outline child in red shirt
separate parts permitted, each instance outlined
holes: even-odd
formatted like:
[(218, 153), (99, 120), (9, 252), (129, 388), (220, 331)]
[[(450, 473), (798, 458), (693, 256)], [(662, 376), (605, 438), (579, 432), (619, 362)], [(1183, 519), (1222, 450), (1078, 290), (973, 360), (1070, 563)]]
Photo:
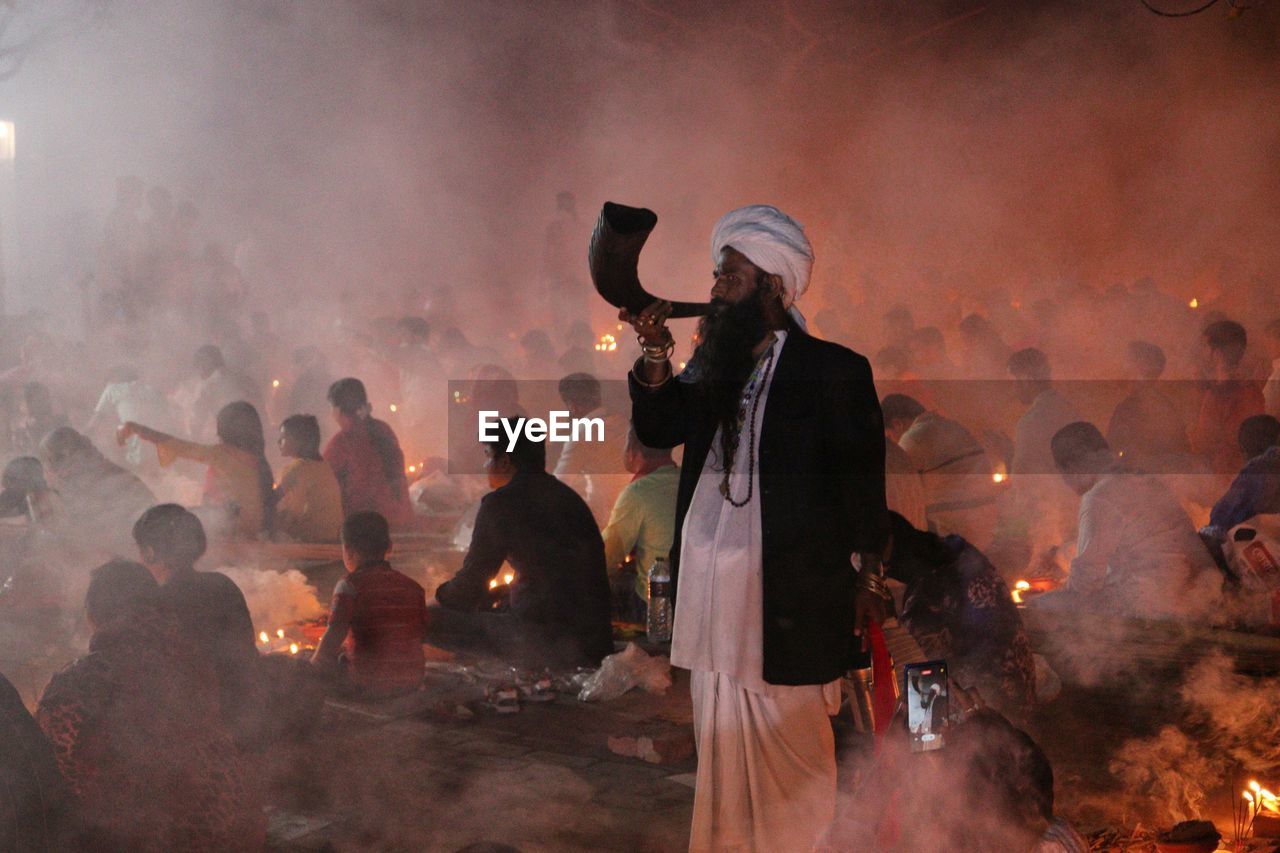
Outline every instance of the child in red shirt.
[(421, 684), (425, 661), (422, 645), (427, 616), (425, 592), (421, 585), (391, 567), (385, 559), (392, 545), (387, 520), (375, 512), (361, 512), (348, 517), (342, 527), (343, 561), (349, 574), (335, 586), (328, 628), (311, 661), (318, 666), (339, 667), (345, 663), (347, 681), (358, 693), (379, 698), (414, 692)]

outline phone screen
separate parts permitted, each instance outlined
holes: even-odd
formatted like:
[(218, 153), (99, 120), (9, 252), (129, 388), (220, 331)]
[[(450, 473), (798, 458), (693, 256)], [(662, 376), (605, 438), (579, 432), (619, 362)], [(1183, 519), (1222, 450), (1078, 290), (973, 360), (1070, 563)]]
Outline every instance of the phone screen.
[(904, 694), (907, 705), (907, 721), (910, 737), (911, 751), (918, 752), (937, 750), (944, 746), (944, 732), (948, 715), (948, 682), (946, 661), (929, 661), (907, 665), (904, 669)]

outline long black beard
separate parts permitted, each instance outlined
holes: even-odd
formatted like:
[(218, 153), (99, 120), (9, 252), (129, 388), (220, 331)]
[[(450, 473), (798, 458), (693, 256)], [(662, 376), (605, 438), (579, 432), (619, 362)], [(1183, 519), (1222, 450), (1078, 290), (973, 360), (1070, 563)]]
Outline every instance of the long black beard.
[(765, 312), (766, 287), (757, 287), (753, 293), (735, 304), (713, 299), (713, 310), (700, 321), (698, 332), (700, 342), (694, 357), (698, 365), (697, 385), (722, 431), (722, 460), (726, 470), (731, 466), (738, 435), (738, 414), (743, 391), (757, 360), (753, 352), (768, 330)]

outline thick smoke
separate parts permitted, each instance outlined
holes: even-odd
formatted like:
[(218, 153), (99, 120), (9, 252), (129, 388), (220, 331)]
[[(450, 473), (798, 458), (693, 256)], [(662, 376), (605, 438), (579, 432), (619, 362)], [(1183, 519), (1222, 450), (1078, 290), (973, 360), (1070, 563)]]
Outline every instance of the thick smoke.
[(705, 236), (715, 215), (737, 204), (767, 199), (795, 213), (810, 229), (820, 251), (810, 311), (842, 294), (880, 314), (895, 299), (908, 299), (924, 312), (958, 294), (973, 304), (998, 291), (1049, 294), (1062, 283), (1086, 279), (1102, 286), (1150, 275), (1176, 292), (1207, 297), (1257, 285), (1275, 261), (1277, 115), (1266, 106), (1276, 83), (1274, 16), (1266, 8), (1230, 21), (1215, 13), (1171, 24), (1130, 3), (1103, 13), (1094, 4), (934, 4), (903, 17), (884, 4), (739, 3), (732, 13), (663, 3), (553, 4), (554, 10), (509, 4), (147, 2), (120, 0), (96, 28), (38, 49), (5, 88), (18, 125), (19, 268), (11, 276), (11, 304), (71, 309), (117, 174), (135, 173), (196, 203), (203, 239), (223, 240), (241, 265), (257, 306), (279, 311), (298, 293), (328, 294), (332, 313), (343, 290), (374, 310), (420, 309), (433, 288), (453, 287), (472, 340), (512, 332), (499, 306), (521, 299), (541, 273), (543, 231), (559, 189), (579, 196), (577, 244), (584, 248), (595, 209), (605, 197), (651, 206), (663, 217), (644, 269), (663, 295), (697, 298), (707, 290)]
[(326, 612), (317, 598), (315, 591), (302, 574), (295, 569), (277, 572), (263, 569), (257, 566), (221, 566), (216, 569), (233, 580), (244, 594), (255, 630), (273, 632), (281, 626), (290, 626), (299, 621), (314, 619)]
[[(1280, 767), (1280, 718), (1275, 711), (1280, 705), (1280, 685), (1235, 673), (1231, 659), (1215, 654), (1197, 663), (1187, 674), (1176, 695), (1186, 712), (1181, 725), (1164, 727), (1152, 737), (1127, 741), (1110, 761), (1109, 770), (1125, 786), (1124, 805), (1129, 814), (1167, 823), (1196, 818), (1221, 811), (1221, 803), (1211, 803), (1211, 797), (1253, 775), (1265, 779)], [(1240, 797), (1240, 790), (1226, 791), (1228, 797)]]
[[(605, 199), (654, 208), (661, 220), (640, 263), (645, 285), (667, 299), (705, 299), (711, 282), (706, 238), (716, 217), (741, 203), (775, 203), (805, 224), (817, 251), (814, 285), (800, 306), (820, 332), (870, 354), (886, 343), (882, 315), (898, 302), (950, 333), (962, 315), (983, 311), (1011, 346), (1040, 342), (1053, 355), (1055, 378), (1127, 379), (1122, 347), (1136, 330), (1167, 347), (1170, 379), (1196, 377), (1194, 298), (1252, 324), (1280, 314), (1271, 277), (1280, 259), (1280, 112), (1274, 109), (1280, 13), (1265, 5), (1230, 18), (1219, 10), (1180, 21), (1158, 19), (1133, 2), (932, 2), (921, 4), (748, 0), (730, 5), (647, 0), (580, 3), (228, 0), (14, 2), (13, 39), (72, 13), (0, 86), (0, 104), (16, 127), (16, 160), (0, 165), (0, 225), (6, 313), (20, 317), (0, 343), (0, 356), (49, 384), (61, 408), (78, 416), (90, 410), (113, 368), (131, 362), (146, 382), (181, 401), (195, 347), (213, 340), (242, 368), (246, 348), (206, 331), (207, 305), (186, 303), (126, 330), (95, 313), (103, 281), (100, 248), (118, 177), (132, 174), (194, 208), (191, 252), (236, 269), (243, 314), (263, 312), (282, 343), (275, 358), (252, 363), (258, 388), (294, 378), (288, 351), (307, 344), (323, 349), (331, 376), (361, 375), (381, 417), (396, 403), (432, 407), (480, 361), (505, 361), (519, 378), (557, 379), (568, 370), (522, 356), (516, 342), (530, 327), (546, 326), (558, 353), (568, 341), (546, 314), (590, 317), (590, 336), (613, 330), (613, 311), (587, 289), (583, 262), (596, 211)], [(1156, 806), (1161, 820), (1198, 816), (1234, 762), (1258, 773), (1275, 766), (1277, 690), (1241, 679), (1219, 658), (1199, 663), (1181, 689), (1195, 727), (1128, 742), (1111, 761), (1113, 775)], [(441, 356), (440, 385), (419, 392), (431, 401), (393, 399), (394, 371), (368, 353), (388, 335), (372, 318), (427, 315)], [(319, 613), (321, 605), (297, 576), (232, 569), (262, 631)], [(1113, 683), (1137, 666), (1112, 659), (1119, 633), (1070, 638), (1084, 681)], [(562, 190), (577, 196), (562, 241), (580, 285), (550, 291), (547, 232)], [(202, 468), (178, 466), (178, 476), (147, 471), (158, 498), (197, 503)], [(90, 557), (50, 562), (78, 608)], [(1173, 296), (1155, 306), (1107, 289), (1147, 277)], [(603, 379), (620, 379), (635, 350), (621, 333), (621, 350), (595, 365)], [(371, 774), (354, 800), (376, 815), (385, 782)], [(1100, 423), (1124, 389), (1080, 402), (1085, 416)], [(496, 806), (479, 783), (459, 800), (485, 819)], [(949, 778), (928, 776), (919, 789), (957, 805)], [(976, 390), (990, 419), (1012, 423), (1013, 408)], [(549, 770), (547, 780), (571, 804), (585, 789)], [(283, 402), (264, 401), (270, 447)], [(1004, 379), (1001, 361), (959, 378)], [(683, 360), (693, 323), (675, 324)], [(426, 442), (407, 461), (446, 452)], [(472, 348), (444, 336), (457, 325)], [(113, 454), (109, 429), (92, 437)], [(456, 487), (476, 498), (483, 483)]]

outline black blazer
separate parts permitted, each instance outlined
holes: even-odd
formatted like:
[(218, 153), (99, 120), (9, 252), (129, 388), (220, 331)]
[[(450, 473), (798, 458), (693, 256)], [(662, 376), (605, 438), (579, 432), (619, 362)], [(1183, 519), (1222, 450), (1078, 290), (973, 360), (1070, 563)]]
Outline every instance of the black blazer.
[[(868, 359), (842, 346), (812, 337), (793, 324), (777, 361), (758, 437), (756, 485), (761, 503), (763, 562), (763, 679), (779, 685), (823, 684), (842, 676), (851, 663), (864, 660), (854, 637), (854, 571), (849, 560), (852, 553), (882, 550), (889, 529), (885, 498), (883, 421)], [(716, 431), (716, 424), (686, 372), (657, 389), (645, 389), (629, 374), (635, 432), (644, 444), (661, 449), (685, 445), (676, 510), (675, 536), (670, 557), (673, 581), (677, 590), (682, 526)]]

